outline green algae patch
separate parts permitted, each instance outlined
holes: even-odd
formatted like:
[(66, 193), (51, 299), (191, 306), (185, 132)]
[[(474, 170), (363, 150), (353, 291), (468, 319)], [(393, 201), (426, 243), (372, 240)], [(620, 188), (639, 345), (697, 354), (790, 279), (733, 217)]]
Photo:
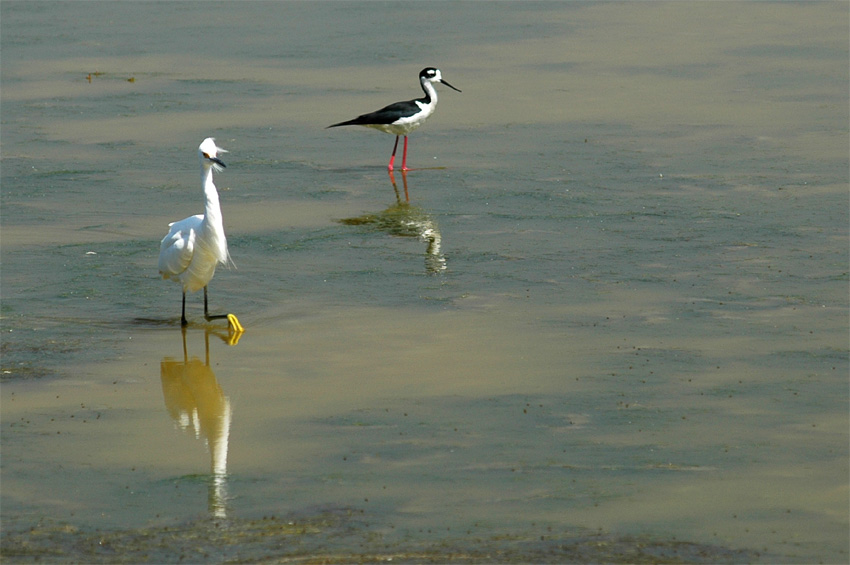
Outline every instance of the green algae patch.
[(498, 534), (450, 536), (423, 541), (421, 536), (409, 541), (371, 529), (361, 509), (333, 508), (309, 516), (250, 519), (202, 519), (179, 525), (109, 531), (84, 531), (69, 525), (46, 521), (28, 529), (3, 533), (1, 554), (4, 563), (47, 563), (70, 562), (101, 563), (373, 563), (382, 562), (405, 563), (553, 563), (576, 562), (645, 563), (735, 563), (783, 560), (756, 552), (674, 540), (658, 540), (593, 533), (553, 535), (551, 529)]

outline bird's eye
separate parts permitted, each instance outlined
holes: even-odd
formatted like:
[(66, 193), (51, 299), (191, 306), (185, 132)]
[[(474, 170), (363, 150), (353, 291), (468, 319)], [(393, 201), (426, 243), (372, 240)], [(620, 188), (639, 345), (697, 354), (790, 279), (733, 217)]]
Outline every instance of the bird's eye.
[(204, 152), (203, 154), (204, 158), (209, 159), (210, 159), (210, 155), (208, 153)]

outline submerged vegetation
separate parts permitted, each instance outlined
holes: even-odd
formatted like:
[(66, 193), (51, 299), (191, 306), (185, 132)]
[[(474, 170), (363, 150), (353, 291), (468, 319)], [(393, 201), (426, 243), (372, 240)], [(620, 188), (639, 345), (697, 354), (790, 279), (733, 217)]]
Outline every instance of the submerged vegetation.
[(258, 519), (202, 519), (181, 525), (110, 531), (83, 531), (69, 525), (47, 522), (23, 531), (3, 531), (1, 555), (4, 563), (84, 562), (89, 563), (207, 563), (369, 563), (382, 562), (405, 563), (559, 563), (573, 562), (644, 563), (733, 563), (754, 562), (766, 557), (753, 552), (673, 540), (660, 541), (633, 537), (617, 538), (606, 534), (594, 533), (554, 536), (551, 531), (452, 537), (425, 541), (420, 537), (390, 541), (364, 523), (360, 510), (346, 508), (322, 510), (313, 516), (294, 518), (265, 517)]

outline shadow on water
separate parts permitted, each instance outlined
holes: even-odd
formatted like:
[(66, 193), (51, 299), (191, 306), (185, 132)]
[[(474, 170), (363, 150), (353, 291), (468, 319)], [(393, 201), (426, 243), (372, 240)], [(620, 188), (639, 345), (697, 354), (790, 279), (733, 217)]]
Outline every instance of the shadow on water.
[(425, 259), (425, 267), (427, 272), (431, 274), (439, 274), (447, 268), (445, 257), (442, 252), (442, 235), (436, 222), (429, 213), (420, 207), (410, 204), (407, 172), (401, 171), (404, 199), (403, 201), (394, 173), (390, 171), (389, 176), (396, 198), (395, 203), (382, 211), (366, 214), (356, 217), (337, 220), (342, 224), (356, 226), (366, 226), (396, 237), (416, 237), (426, 244)]
[(169, 414), (178, 427), (188, 433), (193, 434), (196, 439), (205, 441), (210, 455), (210, 472), (208, 506), (211, 518), (225, 518), (227, 514), (227, 458), (232, 412), (230, 402), (219, 385), (210, 363), (209, 343), (211, 334), (232, 345), (233, 334), (206, 327), (204, 334), (205, 353), (203, 361), (196, 356), (189, 357), (187, 343), (187, 329), (181, 327), (183, 353), (182, 362), (166, 355), (161, 362), (161, 380), (164, 403)]

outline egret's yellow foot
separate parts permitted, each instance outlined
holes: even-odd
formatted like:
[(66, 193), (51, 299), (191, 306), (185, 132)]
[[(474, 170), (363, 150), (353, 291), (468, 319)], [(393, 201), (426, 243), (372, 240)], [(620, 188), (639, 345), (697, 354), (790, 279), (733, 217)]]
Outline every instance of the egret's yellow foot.
[(236, 316), (228, 313), (227, 318), (229, 322), (228, 331), (227, 344), (231, 346), (237, 345), (240, 338), (244, 330), (243, 326), (241, 325)]
[(227, 314), (227, 318), (229, 323), (230, 328), (235, 332), (241, 333), (244, 332), (244, 329), (237, 317), (233, 314)]

